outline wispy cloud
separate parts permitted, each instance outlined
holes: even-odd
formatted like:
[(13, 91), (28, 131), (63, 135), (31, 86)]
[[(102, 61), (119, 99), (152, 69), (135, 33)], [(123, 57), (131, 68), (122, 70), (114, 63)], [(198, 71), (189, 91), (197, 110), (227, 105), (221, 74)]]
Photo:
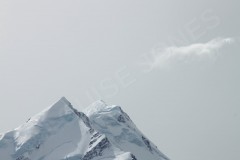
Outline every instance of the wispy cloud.
[(219, 49), (220, 49), (224, 46), (233, 42), (234, 42), (234, 38), (217, 38), (205, 43), (198, 43), (192, 44), (188, 46), (177, 47), (175, 46), (168, 47), (161, 49), (156, 53), (155, 53), (154, 57), (150, 63), (147, 64), (151, 67), (151, 69), (158, 68), (162, 68), (178, 63), (186, 63), (204, 58), (207, 58), (214, 57), (219, 53)]

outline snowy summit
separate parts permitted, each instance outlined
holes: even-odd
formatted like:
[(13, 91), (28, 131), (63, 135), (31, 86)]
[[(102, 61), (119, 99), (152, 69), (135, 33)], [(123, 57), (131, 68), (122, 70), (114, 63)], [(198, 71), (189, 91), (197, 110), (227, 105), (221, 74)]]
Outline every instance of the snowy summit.
[(156, 146), (145, 136), (137, 128), (128, 115), (118, 106), (113, 105), (109, 106), (104, 101), (98, 101), (94, 103), (84, 111), (80, 112), (75, 109), (67, 99), (63, 97), (50, 107), (29, 119), (27, 122), (14, 130), (6, 133), (0, 136), (0, 160), (168, 160), (168, 158), (158, 150)]

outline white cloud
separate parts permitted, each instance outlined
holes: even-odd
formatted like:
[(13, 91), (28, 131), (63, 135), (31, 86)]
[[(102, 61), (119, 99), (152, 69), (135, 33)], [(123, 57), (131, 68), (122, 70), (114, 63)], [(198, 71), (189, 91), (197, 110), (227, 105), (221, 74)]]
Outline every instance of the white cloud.
[(235, 40), (232, 38), (217, 38), (205, 43), (200, 43), (192, 44), (188, 46), (177, 47), (175, 46), (164, 48), (157, 52), (154, 57), (152, 61), (147, 64), (152, 68), (150, 69), (158, 68), (162, 68), (178, 63), (187, 63), (204, 58), (209, 58), (214, 57), (219, 53), (219, 49), (221, 49), (224, 45), (232, 43)]

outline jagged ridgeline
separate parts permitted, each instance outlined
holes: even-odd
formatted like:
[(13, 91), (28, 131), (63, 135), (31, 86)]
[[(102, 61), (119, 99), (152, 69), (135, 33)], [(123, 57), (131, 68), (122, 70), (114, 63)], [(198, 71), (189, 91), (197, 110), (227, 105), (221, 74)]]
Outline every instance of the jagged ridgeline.
[(50, 107), (29, 119), (26, 123), (15, 129), (4, 134), (0, 135), (0, 160), (169, 160), (166, 156), (160, 152), (154, 144), (139, 131), (128, 115), (119, 106), (113, 105), (109, 106), (102, 101), (98, 101), (94, 103), (81, 113), (75, 109), (67, 99), (63, 97)]

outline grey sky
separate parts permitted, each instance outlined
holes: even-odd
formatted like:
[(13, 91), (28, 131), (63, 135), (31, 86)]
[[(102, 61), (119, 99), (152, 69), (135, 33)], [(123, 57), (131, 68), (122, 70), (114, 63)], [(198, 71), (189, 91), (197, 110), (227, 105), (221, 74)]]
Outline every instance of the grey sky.
[[(97, 99), (102, 99), (109, 104), (121, 105), (141, 130), (171, 159), (186, 160), (212, 160), (239, 159), (240, 145), (240, 84), (240, 66), (239, 43), (240, 39), (239, 2), (235, 0), (204, 0), (192, 1), (188, 0), (176, 1), (144, 0), (140, 1), (132, 0), (115, 1), (111, 0), (94, 0), (90, 1), (76, 0), (69, 1), (57, 0), (45, 0), (37, 1), (23, 0), (19, 1), (15, 0), (7, 1), (0, 0), (0, 95), (1, 99), (0, 116), (0, 133), (14, 128), (23, 123), (31, 116), (37, 113), (63, 96), (69, 99), (75, 107), (81, 110)], [(193, 46), (197, 44), (205, 44), (219, 38), (233, 38), (235, 42), (217, 48), (211, 57), (200, 57), (190, 61), (171, 61), (166, 68), (157, 67), (151, 68), (145, 63), (154, 62), (164, 48), (174, 47), (179, 48)]]

